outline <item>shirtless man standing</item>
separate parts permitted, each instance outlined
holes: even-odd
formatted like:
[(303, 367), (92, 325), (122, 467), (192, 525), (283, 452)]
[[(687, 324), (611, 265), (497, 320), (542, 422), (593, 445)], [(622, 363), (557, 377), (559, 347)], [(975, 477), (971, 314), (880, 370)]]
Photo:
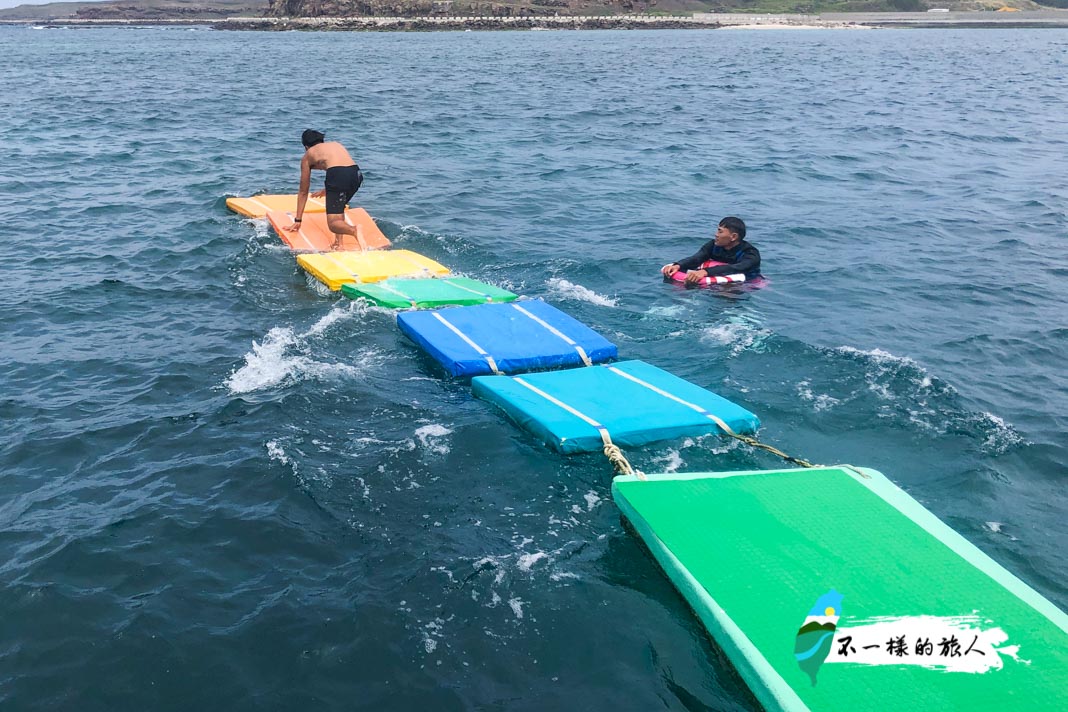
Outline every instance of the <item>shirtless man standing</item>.
[(311, 170), (326, 170), (325, 189), (314, 193), (313, 197), (325, 197), (328, 228), (335, 234), (333, 248), (339, 248), (344, 234), (355, 236), (362, 250), (367, 250), (366, 245), (357, 228), (346, 223), (344, 214), (347, 204), (363, 182), (363, 175), (343, 145), (338, 142), (324, 142), (325, 134), (308, 128), (303, 133), (301, 139), (306, 151), (301, 162), (300, 184), (294, 224), (284, 229), (291, 232), (299, 230), (309, 193)]

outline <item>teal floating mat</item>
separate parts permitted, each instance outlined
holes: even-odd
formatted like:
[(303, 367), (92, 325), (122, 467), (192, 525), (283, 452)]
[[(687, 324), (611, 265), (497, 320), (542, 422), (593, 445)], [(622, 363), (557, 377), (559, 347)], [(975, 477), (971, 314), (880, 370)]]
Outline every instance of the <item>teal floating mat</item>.
[(522, 427), (532, 432), (551, 447), (565, 453), (601, 451), (605, 435), (617, 446), (638, 446), (661, 440), (721, 431), (715, 419), (720, 419), (738, 434), (754, 433), (759, 427), (759, 419), (747, 410), (713, 393), (649, 364), (635, 360), (600, 366), (517, 376), (485, 376), (473, 378), (472, 385), (474, 395), (497, 405)]
[(344, 295), (354, 299), (365, 298), (380, 306), (391, 308), (429, 308), (453, 305), (473, 305), (491, 302), (509, 302), (518, 299), (516, 294), (487, 283), (464, 277), (450, 277), (430, 279), (389, 279), (381, 282), (366, 284), (343, 284), (340, 289)]
[(767, 710), (861, 711), (1068, 710), (1068, 616), (975, 547), (875, 470), (840, 466), (759, 472), (676, 474), (616, 477), (611, 488), (617, 505)]

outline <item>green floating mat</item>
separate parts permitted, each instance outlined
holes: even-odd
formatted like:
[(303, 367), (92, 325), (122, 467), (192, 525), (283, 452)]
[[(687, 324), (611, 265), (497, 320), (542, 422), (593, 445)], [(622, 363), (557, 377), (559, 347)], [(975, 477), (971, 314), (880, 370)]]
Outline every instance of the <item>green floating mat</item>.
[(351, 298), (367, 298), (379, 306), (391, 308), (408, 308), (419, 307), (430, 308), (451, 305), (476, 305), (491, 302), (510, 302), (517, 299), (517, 295), (481, 281), (463, 277), (450, 277), (434, 279), (391, 279), (372, 284), (344, 284), (341, 288), (342, 293)]
[(934, 710), (1068, 710), (1068, 617), (874, 470), (842, 466), (759, 472), (676, 474), (617, 477), (613, 483), (613, 499), (767, 710)]

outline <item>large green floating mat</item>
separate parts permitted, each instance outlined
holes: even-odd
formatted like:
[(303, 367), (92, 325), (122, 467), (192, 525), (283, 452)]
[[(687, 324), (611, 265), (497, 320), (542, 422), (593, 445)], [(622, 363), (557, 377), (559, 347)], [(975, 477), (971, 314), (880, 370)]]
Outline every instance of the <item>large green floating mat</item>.
[(711, 392), (645, 362), (634, 360), (599, 366), (516, 376), (480, 376), (471, 380), (474, 395), (497, 405), (522, 427), (530, 431), (556, 450), (567, 453), (600, 451), (608, 441), (620, 446), (641, 446), (652, 442), (686, 436), (695, 436), (721, 431), (720, 421), (737, 433), (754, 433), (759, 427), (759, 419), (747, 410)]
[(352, 299), (365, 298), (380, 306), (391, 308), (429, 308), (453, 305), (474, 305), (493, 302), (498, 303), (515, 301), (518, 295), (492, 285), (466, 277), (451, 277), (430, 279), (390, 279), (373, 284), (342, 284), (341, 292)]
[(766, 709), (831, 711), (1068, 710), (1068, 616), (980, 551), (875, 470), (839, 466), (762, 472), (676, 474), (617, 477), (613, 483), (613, 499)]

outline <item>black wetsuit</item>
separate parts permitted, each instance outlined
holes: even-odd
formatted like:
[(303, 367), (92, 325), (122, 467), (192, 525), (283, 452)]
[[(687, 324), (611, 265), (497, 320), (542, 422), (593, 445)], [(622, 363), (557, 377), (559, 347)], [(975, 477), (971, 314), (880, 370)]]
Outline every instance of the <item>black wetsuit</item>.
[(758, 250), (751, 244), (743, 240), (730, 249), (724, 249), (715, 245), (714, 240), (711, 240), (700, 248), (696, 254), (676, 262), (683, 272), (701, 268), (701, 263), (711, 260), (727, 263), (723, 265), (705, 268), (708, 276), (720, 276), (740, 273), (744, 273), (747, 281), (761, 277), (760, 266), (761, 258)]
[(337, 166), (326, 169), (325, 182), (324, 186), (326, 193), (325, 199), (326, 207), (326, 214), (331, 215), (344, 214), (347, 204), (363, 182), (363, 175), (358, 166), (354, 164), (350, 166)]

